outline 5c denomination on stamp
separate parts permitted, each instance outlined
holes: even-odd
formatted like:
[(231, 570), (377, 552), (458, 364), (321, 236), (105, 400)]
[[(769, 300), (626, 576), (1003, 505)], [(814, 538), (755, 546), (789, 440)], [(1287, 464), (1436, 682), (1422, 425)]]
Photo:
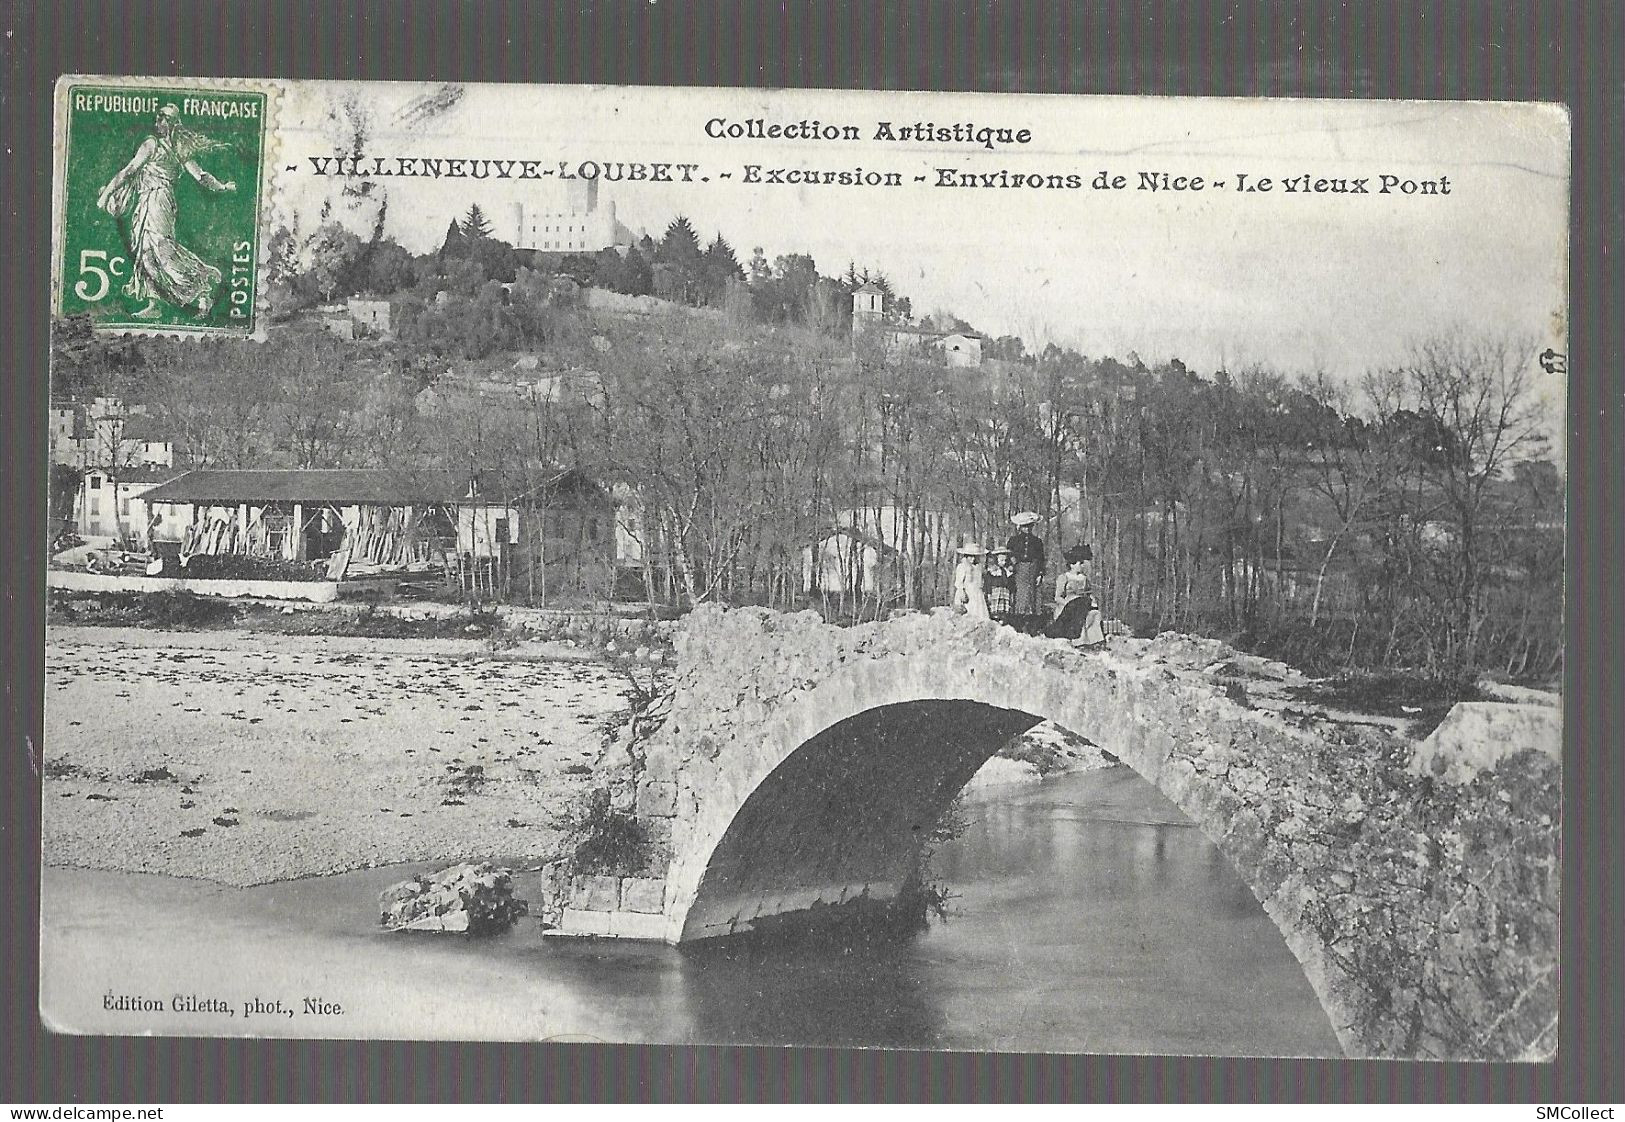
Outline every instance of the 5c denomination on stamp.
[(89, 315), (101, 329), (171, 333), (253, 335), (260, 326), (260, 230), (270, 94), (263, 90), (202, 85), (139, 84), (121, 85), (66, 78), (59, 87), (58, 158), (62, 163), (56, 220), (56, 311), (62, 315)]

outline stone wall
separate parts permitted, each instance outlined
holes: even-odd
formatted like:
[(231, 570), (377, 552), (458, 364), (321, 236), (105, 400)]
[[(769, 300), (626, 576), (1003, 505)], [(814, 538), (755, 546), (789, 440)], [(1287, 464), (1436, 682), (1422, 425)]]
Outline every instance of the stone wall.
[(563, 929), (679, 941), (748, 927), (764, 917), (893, 893), (918, 827), (1011, 734), (1047, 717), (1117, 755), (1177, 804), (1229, 859), (1283, 933), (1350, 1055), (1496, 1059), (1545, 1057), (1555, 1048), (1560, 767), (1553, 723), (1514, 703), (1472, 714), (1473, 743), (1493, 735), (1499, 750), (1475, 755), (1434, 742), (1427, 750), (1387, 730), (1251, 708), (1199, 666), (1218, 646), (1194, 661), (1169, 657), (1170, 644), (1131, 643), (1114, 652), (1085, 652), (942, 611), (848, 629), (827, 626), (814, 614), (701, 608), (679, 630), (676, 686), (668, 713), (629, 732), (606, 775), (621, 809), (647, 825), (652, 847), (644, 868), (575, 885)]
[(136, 593), (179, 592), (210, 596), (238, 598), (246, 597), (327, 604), (337, 599), (339, 585), (326, 581), (296, 581), (197, 579), (83, 573), (50, 569), (47, 573), (48, 588), (81, 593)]

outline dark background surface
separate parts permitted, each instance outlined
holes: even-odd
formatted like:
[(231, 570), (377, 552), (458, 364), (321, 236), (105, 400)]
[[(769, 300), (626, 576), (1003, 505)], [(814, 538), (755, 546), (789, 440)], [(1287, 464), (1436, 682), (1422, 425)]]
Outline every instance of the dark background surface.
[[(429, 3), (65, 3), (25, 0), (0, 14), (4, 194), (0, 479), (4, 489), (4, 676), (5, 1020), (0, 1048), (0, 1100), (19, 1103), (281, 1100), (814, 1100), (837, 1099), (1259, 1101), (1267, 1100), (1597, 1102), (1620, 1101), (1622, 905), (1620, 638), (1625, 380), (1619, 325), (1625, 89), (1617, 68), (1623, 19), (1609, 0), (1574, 5), (1518, 3), (927, 3)], [(52, 85), (60, 73), (971, 90), (1018, 92), (1547, 100), (1568, 103), (1573, 114), (1569, 451), (1570, 461), (1563, 992), (1560, 1057), (1554, 1066), (932, 1054), (731, 1048), (89, 1039), (46, 1036), (37, 1020), (38, 856), (45, 494)]]

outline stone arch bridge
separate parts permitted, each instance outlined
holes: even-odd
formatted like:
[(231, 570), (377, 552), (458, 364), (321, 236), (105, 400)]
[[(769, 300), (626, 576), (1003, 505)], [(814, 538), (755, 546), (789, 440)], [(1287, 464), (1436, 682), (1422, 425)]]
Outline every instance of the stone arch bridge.
[(1556, 1035), (1560, 711), (1548, 702), (1460, 705), (1429, 740), (1417, 743), (1386, 729), (1255, 707), (1197, 658), (1158, 658), (1159, 642), (1128, 641), (1108, 652), (1085, 652), (942, 611), (846, 629), (827, 625), (814, 614), (703, 607), (679, 630), (677, 674), (666, 712), (636, 715), (600, 775), (617, 808), (638, 818), (650, 843), (637, 868), (573, 868), (557, 933), (654, 939), (680, 943), (749, 930), (766, 918), (895, 896), (915, 863), (924, 832), (985, 760), (1010, 739), (1046, 718), (1111, 752), (1175, 803), (1233, 864), (1302, 966), (1348, 1054), (1453, 1058), (1535, 1058), (1553, 1053)]

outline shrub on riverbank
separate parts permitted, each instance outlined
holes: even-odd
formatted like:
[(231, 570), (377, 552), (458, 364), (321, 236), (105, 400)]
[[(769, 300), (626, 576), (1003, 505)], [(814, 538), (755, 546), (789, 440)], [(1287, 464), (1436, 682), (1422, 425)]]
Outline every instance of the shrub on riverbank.
[(148, 627), (158, 629), (191, 630), (235, 625), (238, 618), (238, 607), (229, 601), (182, 592), (150, 592), (149, 593), (113, 592), (84, 597), (52, 596), (48, 604), (48, 618), (51, 622)]
[(609, 790), (600, 787), (589, 794), (575, 832), (580, 839), (574, 851), (573, 870), (575, 874), (626, 874), (640, 872), (648, 860), (649, 840), (645, 827), (634, 815), (614, 810)]
[(246, 629), (288, 635), (325, 635), (364, 638), (404, 639), (471, 638), (489, 640), (492, 635), (509, 630), (494, 608), (472, 608), (454, 615), (429, 615), (417, 618), (380, 610), (368, 603), (359, 612), (336, 610), (304, 610), (285, 615), (276, 609), (255, 605), (244, 618), (243, 625)]
[(192, 556), (183, 568), (173, 559), (165, 559), (163, 576), (198, 579), (243, 580), (293, 582), (313, 582), (326, 580), (326, 564), (321, 562), (294, 561), (277, 558), (261, 558), (229, 554)]
[(454, 615), (413, 618), (364, 605), (359, 612), (328, 608), (291, 611), (274, 605), (198, 595), (191, 592), (116, 592), (72, 595), (54, 592), (48, 603), (48, 622), (98, 626), (130, 626), (157, 629), (194, 630), (228, 628), (280, 635), (402, 639), (483, 638), (493, 651), (512, 647), (525, 637), (525, 631), (506, 622), (494, 608), (472, 608)]

